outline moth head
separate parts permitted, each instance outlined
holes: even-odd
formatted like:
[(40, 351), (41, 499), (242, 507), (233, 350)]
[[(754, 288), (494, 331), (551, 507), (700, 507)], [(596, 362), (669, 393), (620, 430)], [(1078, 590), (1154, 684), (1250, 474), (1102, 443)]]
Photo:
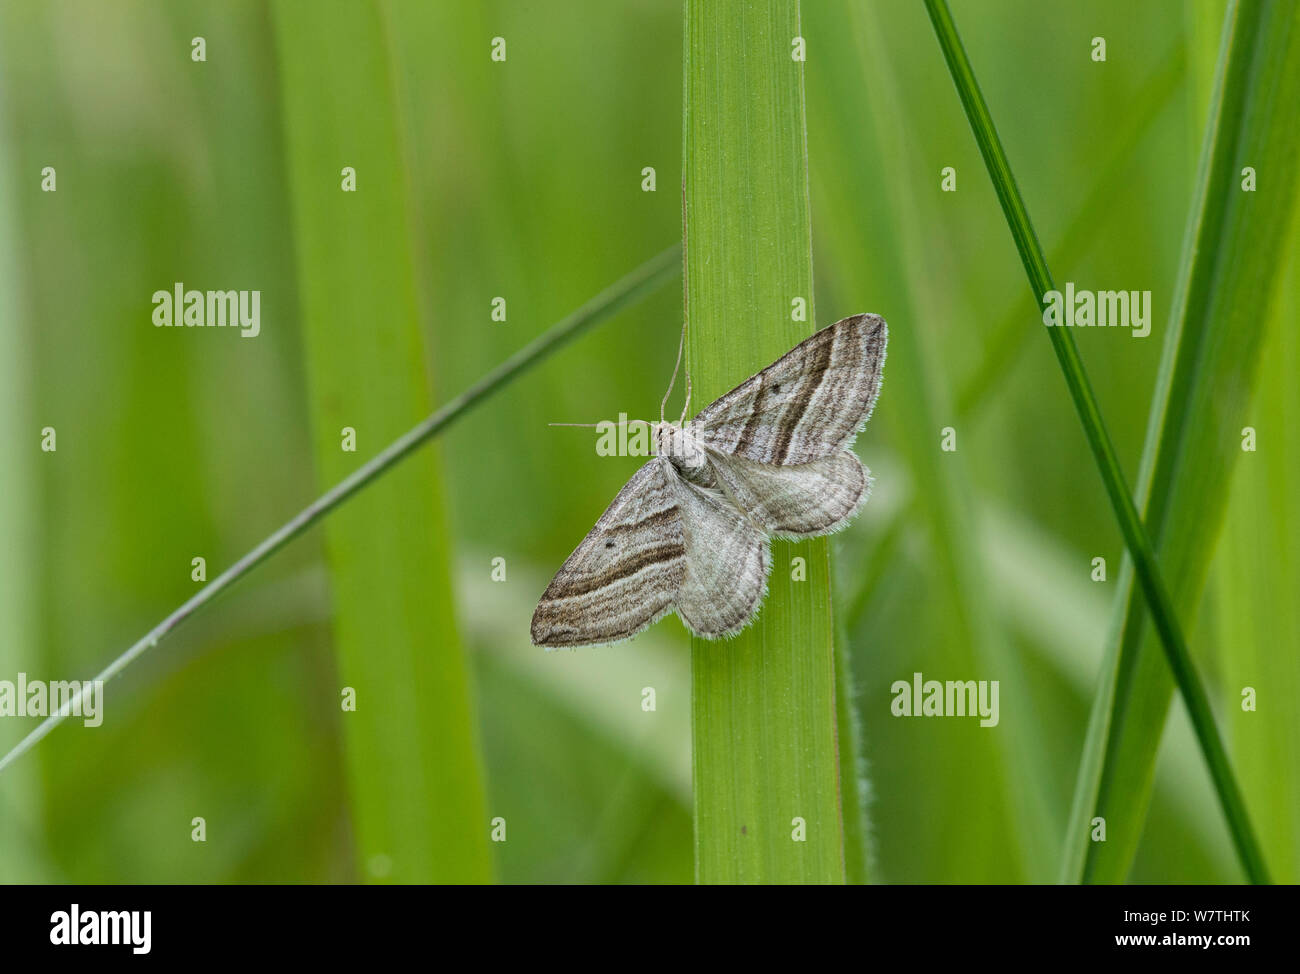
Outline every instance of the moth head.
[(652, 441), (655, 454), (668, 459), (681, 472), (687, 474), (701, 470), (707, 465), (707, 457), (699, 441), (689, 427), (684, 427), (678, 424), (663, 421), (651, 424)]

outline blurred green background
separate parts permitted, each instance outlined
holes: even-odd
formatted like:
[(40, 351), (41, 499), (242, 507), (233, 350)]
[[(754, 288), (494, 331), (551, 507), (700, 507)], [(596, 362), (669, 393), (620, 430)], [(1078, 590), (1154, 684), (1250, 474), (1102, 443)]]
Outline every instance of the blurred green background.
[[(195, 590), (190, 559), (205, 556), (209, 579), (307, 503), (330, 478), (320, 456), (337, 432), (320, 428), (322, 337), (303, 312), (313, 305), (309, 254), (333, 249), (327, 206), (365, 206), (381, 186), (408, 217), (401, 233), (349, 243), (348, 261), (400, 264), (411, 281), (427, 400), (444, 401), (601, 289), (681, 237), (681, 6), (672, 2), (290, 4), (1, 0), (0, 42), (0, 680), (88, 678)], [(908, 345), (856, 450), (877, 477), (872, 503), (835, 545), (863, 730), (875, 880), (885, 882), (1054, 881), (1092, 694), (1111, 615), (1123, 545), (922, 5), (811, 0), (802, 7), (818, 325), (862, 310), (882, 313)], [(536, 595), (639, 462), (595, 456), (595, 432), (544, 425), (654, 415), (673, 364), (682, 312), (679, 282), (624, 313), (496, 395), (438, 440), (436, 537), (412, 552), (450, 569), (453, 599), (431, 592), (420, 638), (437, 652), (468, 655), (466, 753), (481, 755), (483, 837), (499, 816), (509, 840), (490, 844), (491, 876), (506, 882), (691, 881), (688, 640), (674, 617), (622, 647), (546, 655), (528, 643)], [(390, 871), (358, 837), (355, 809), (384, 798), (350, 771), (330, 558), (319, 529), (287, 549), (107, 689), (103, 727), (68, 724), (0, 777), (0, 879), (10, 882), (290, 882), (384, 880)], [(1076, 334), (1130, 482), (1134, 482), (1200, 151), (1224, 4), (954, 0), (953, 10), (1059, 282), (1153, 292), (1152, 336), (1097, 329)], [(1207, 678), (1276, 880), (1300, 880), (1300, 620), (1295, 600), (1300, 435), (1294, 329), (1273, 325), (1265, 348), (1253, 406), (1269, 446), (1239, 462), (1208, 584), (1188, 638)], [(1131, 880), (1237, 882), (1241, 877), (1180, 704), (1164, 731), (1155, 794)], [(320, 52), (315, 68), (396, 132), (393, 170), (370, 142), (324, 160), (309, 191), (303, 149), (339, 109), (302, 86), (303, 18), (371, 23), (381, 43)], [(150, 295), (178, 280), (193, 288), (261, 289), (261, 336), (153, 328)], [(892, 718), (890, 685), (919, 671), (934, 679), (1000, 679), (1001, 724)], [(359, 524), (376, 524), (421, 482), (404, 466), (368, 490)], [(362, 344), (390, 298), (353, 289), (343, 324)], [(1292, 233), (1274, 318), (1294, 325), (1299, 277)], [(363, 430), (349, 470), (423, 415)], [(372, 404), (405, 400), (361, 368), (347, 393)], [(0, 750), (16, 744), (33, 722), (0, 720)], [(1240, 712), (1243, 685), (1268, 688), (1259, 713)], [(345, 165), (359, 171), (355, 197), (336, 192)], [(937, 450), (945, 426), (958, 429), (957, 453)], [(57, 428), (57, 453), (39, 451), (44, 426)], [(1092, 37), (1107, 38), (1107, 62), (1090, 60)], [(41, 192), (43, 167), (56, 167), (57, 192)], [(393, 652), (365, 635), (352, 653)], [(939, 190), (945, 166), (956, 168), (957, 192)], [(1107, 558), (1107, 582), (1090, 580), (1095, 556)], [(506, 61), (489, 59), (494, 36), (507, 39)], [(191, 61), (192, 37), (206, 39), (206, 62)], [(191, 841), (194, 817), (206, 819), (207, 842)], [(656, 688), (657, 710), (642, 710), (642, 687)], [(656, 168), (656, 192), (641, 191), (645, 166)], [(507, 298), (506, 322), (490, 318), (496, 296)], [(383, 709), (382, 688), (360, 704)]]

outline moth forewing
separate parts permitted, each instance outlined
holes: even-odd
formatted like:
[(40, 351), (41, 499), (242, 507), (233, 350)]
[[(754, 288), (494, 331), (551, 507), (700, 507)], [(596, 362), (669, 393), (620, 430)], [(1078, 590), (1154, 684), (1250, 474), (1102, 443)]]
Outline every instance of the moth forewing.
[(844, 318), (816, 333), (770, 365), (703, 409), (692, 422), (702, 442), (711, 449), (766, 464), (797, 465), (830, 456), (848, 447), (869, 418), (879, 392), (887, 342), (887, 326), (883, 318), (867, 313)]
[(685, 540), (675, 483), (678, 479), (667, 460), (657, 458), (644, 465), (620, 492), (592, 529), (561, 567), (542, 596), (532, 618), (531, 635), (534, 644), (555, 647), (587, 645), (618, 642), (636, 635), (671, 610), (685, 574)]

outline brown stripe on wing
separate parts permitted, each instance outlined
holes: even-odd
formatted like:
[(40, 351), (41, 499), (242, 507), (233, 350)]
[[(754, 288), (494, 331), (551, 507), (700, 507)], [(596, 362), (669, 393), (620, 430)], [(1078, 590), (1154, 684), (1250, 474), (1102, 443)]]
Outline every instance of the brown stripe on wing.
[(573, 599), (545, 600), (539, 602), (532, 619), (531, 635), (534, 644), (551, 647), (576, 646), (616, 642), (636, 635), (671, 609), (683, 570), (685, 558), (659, 563), (633, 578)]
[(640, 551), (633, 557), (610, 566), (606, 571), (565, 586), (560, 585), (561, 580), (558, 576), (543, 594), (541, 601), (545, 602), (585, 595), (621, 580), (635, 575), (649, 567), (684, 557), (685, 547), (677, 541), (668, 543)]
[(604, 533), (605, 538), (624, 533), (631, 533), (647, 529), (653, 529), (665, 527), (678, 517), (679, 509), (674, 505), (651, 514), (635, 522), (620, 523), (609, 526)]
[(734, 452), (745, 452), (751, 444), (753, 438), (761, 423), (764, 401), (768, 388), (765, 375), (761, 373), (757, 376), (757, 388), (748, 418), (734, 448)]
[(830, 339), (813, 344), (812, 352), (813, 357), (801, 383), (799, 393), (782, 415), (773, 450), (771, 462), (779, 465), (783, 463), (789, 450), (791, 440), (811, 401), (820, 387), (833, 358), (834, 332), (826, 328)]

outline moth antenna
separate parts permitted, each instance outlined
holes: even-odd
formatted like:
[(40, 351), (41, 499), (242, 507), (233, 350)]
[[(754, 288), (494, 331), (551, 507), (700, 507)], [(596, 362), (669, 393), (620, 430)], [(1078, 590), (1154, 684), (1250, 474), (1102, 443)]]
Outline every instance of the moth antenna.
[[(682, 362), (686, 332), (686, 323), (684, 319), (678, 348), (677, 358), (669, 385), (661, 403), (661, 408), (660, 421), (663, 422), (667, 404), (674, 386), (676, 378)], [(689, 388), (689, 370), (687, 370), (687, 376), (688, 390)]]
[[(579, 423), (557, 422), (551, 422), (546, 425), (554, 427), (586, 427), (593, 428), (602, 424), (598, 423)], [(637, 419), (631, 419), (627, 420), (620, 420), (618, 423), (651, 425), (648, 421)]]
[[(679, 343), (677, 360), (669, 387), (661, 404), (661, 423), (663, 422), (666, 405), (682, 362), (689, 319), (689, 274), (687, 206), (685, 176), (683, 175), (681, 187), (683, 242), (683, 321)], [(691, 393), (691, 376), (688, 362), (685, 379), (686, 385), (684, 406), (678, 425), (683, 424), (689, 408)]]
[(684, 425), (690, 407), (691, 393), (691, 374), (690, 376), (689, 366), (686, 370), (686, 380), (685, 398), (683, 408), (678, 425)]

